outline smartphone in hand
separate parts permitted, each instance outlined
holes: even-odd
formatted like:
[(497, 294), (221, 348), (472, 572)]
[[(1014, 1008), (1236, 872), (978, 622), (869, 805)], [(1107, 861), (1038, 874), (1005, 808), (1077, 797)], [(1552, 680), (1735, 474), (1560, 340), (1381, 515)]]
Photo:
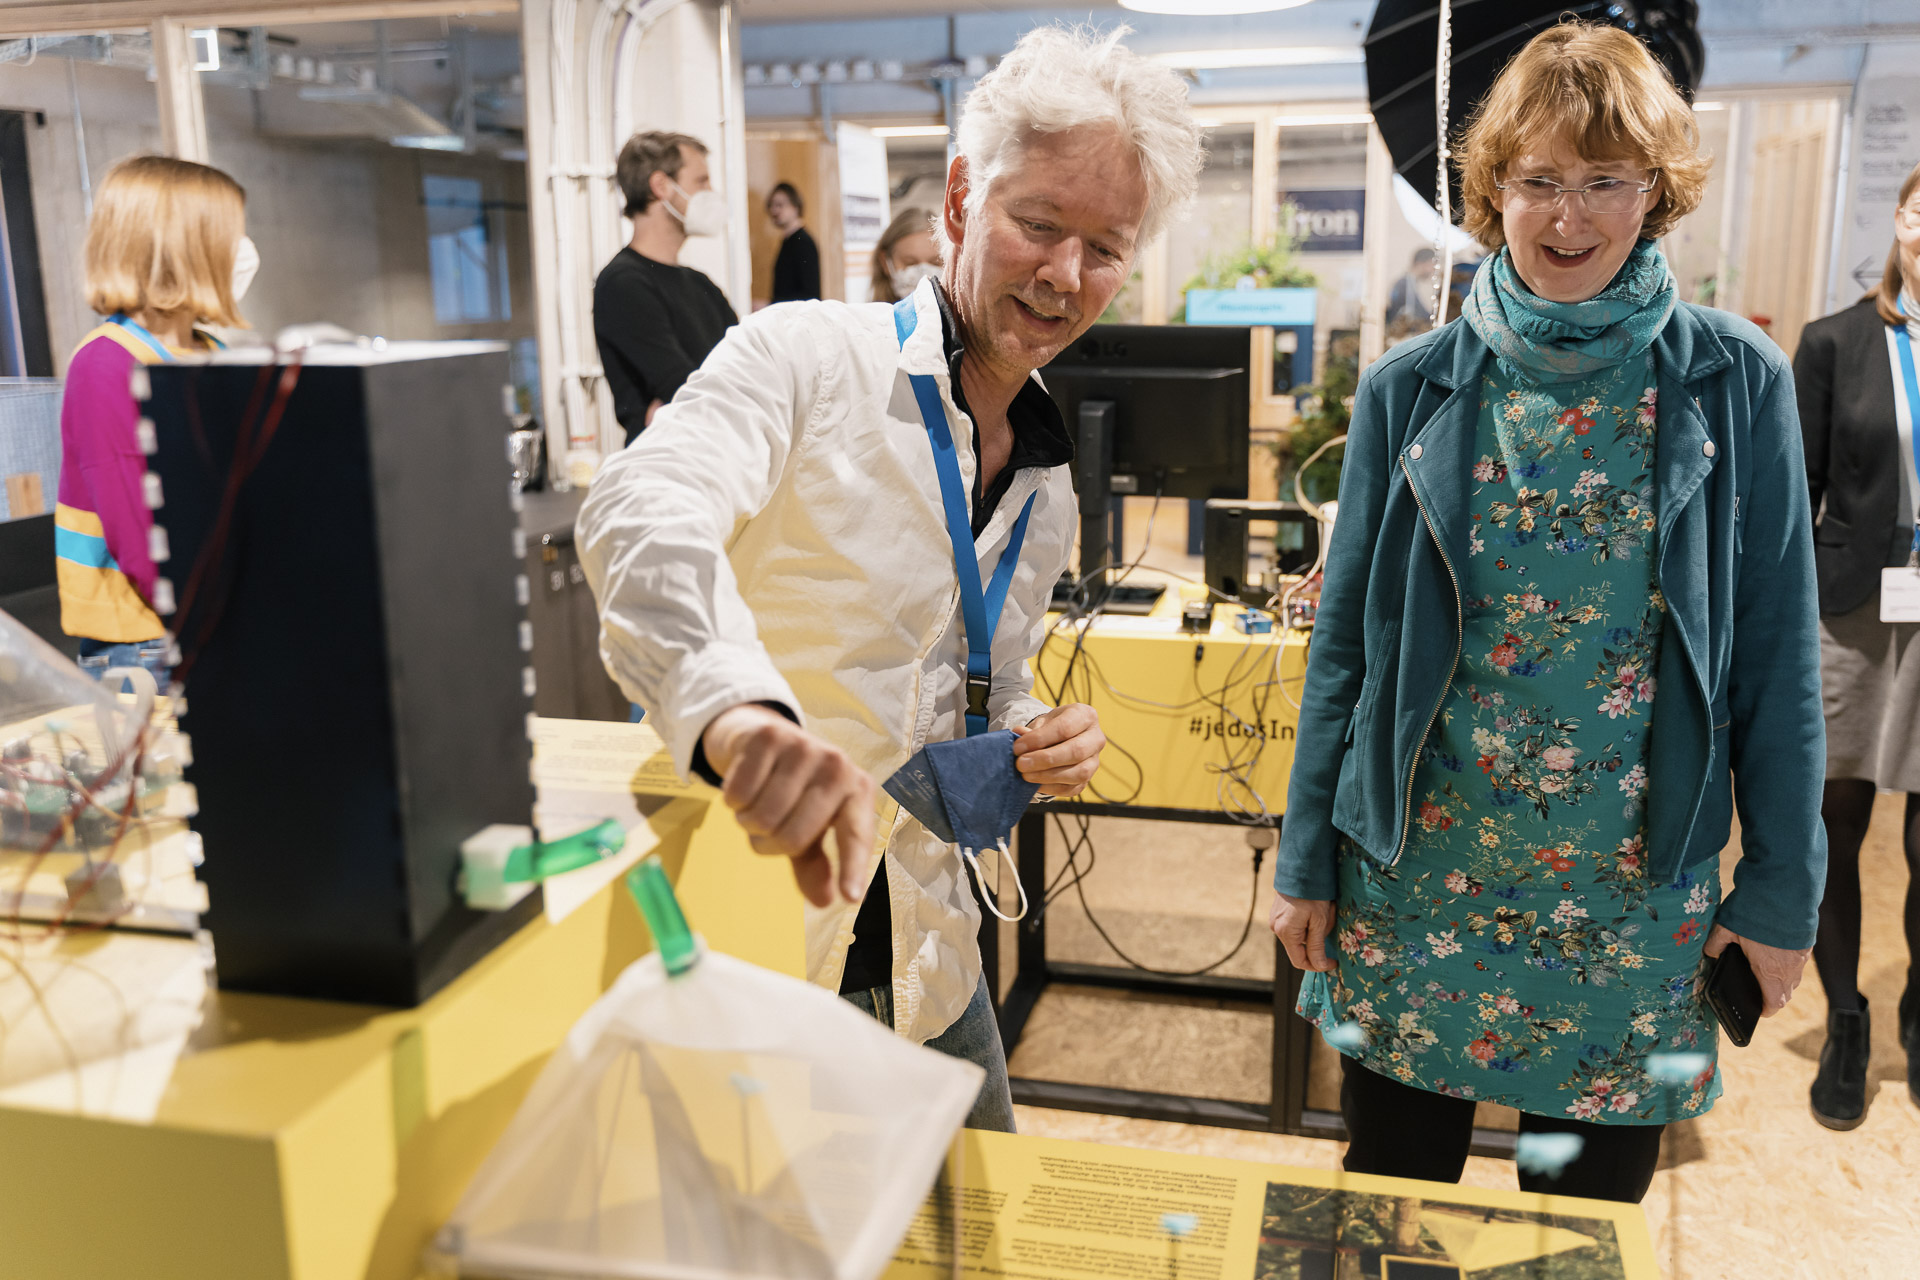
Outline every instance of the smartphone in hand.
[(1748, 1046), (1764, 1010), (1764, 996), (1759, 982), (1745, 953), (1737, 943), (1730, 943), (1719, 956), (1709, 961), (1706, 990), (1707, 1002), (1732, 1042), (1739, 1047)]

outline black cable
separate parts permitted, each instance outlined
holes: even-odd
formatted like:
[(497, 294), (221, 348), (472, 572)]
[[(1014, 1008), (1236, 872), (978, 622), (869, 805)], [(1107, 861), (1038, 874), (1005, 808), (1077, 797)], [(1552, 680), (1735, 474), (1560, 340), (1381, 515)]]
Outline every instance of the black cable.
[[(1239, 954), (1250, 936), (1257, 911), (1261, 885), (1260, 875), (1265, 849), (1255, 848), (1253, 859), (1253, 881), (1248, 911), (1241, 934), (1230, 951), (1204, 968), (1182, 971), (1162, 969), (1137, 961), (1120, 948), (1087, 903), (1082, 886), (1085, 875), (1091, 871), (1094, 850), (1088, 820), (1082, 817), (1082, 834), (1079, 842), (1069, 843), (1068, 866), (1074, 866), (1077, 844), (1084, 844), (1089, 854), (1089, 863), (1083, 871), (1076, 868), (1075, 878), (1063, 888), (1072, 888), (1092, 928), (1121, 961), (1131, 968), (1161, 977), (1188, 978), (1204, 976), (1218, 969)], [(1065, 838), (1064, 825), (1061, 834)]]

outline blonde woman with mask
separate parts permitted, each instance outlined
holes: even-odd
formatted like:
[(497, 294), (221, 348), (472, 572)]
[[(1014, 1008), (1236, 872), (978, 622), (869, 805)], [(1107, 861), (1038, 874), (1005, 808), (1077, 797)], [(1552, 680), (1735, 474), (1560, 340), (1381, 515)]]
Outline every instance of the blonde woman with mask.
[(921, 280), (938, 277), (940, 266), (939, 250), (932, 231), (931, 215), (923, 208), (907, 208), (891, 221), (874, 250), (871, 280), (872, 300), (892, 303), (911, 295)]
[(62, 462), (55, 518), (57, 573), (64, 632), (80, 639), (81, 666), (97, 676), (111, 667), (138, 666), (151, 670), (164, 688), (169, 672), (165, 629), (153, 606), (156, 572), (149, 548), (151, 513), (143, 498), (144, 454), (137, 435), (138, 412), (129, 387), (133, 367), (172, 362), (222, 345), (199, 325), (243, 326), (237, 303), (259, 262), (244, 229), (245, 195), (240, 186), (218, 169), (167, 157), (141, 156), (122, 161), (110, 170), (97, 194), (85, 246), (88, 305), (106, 320), (84, 338), (68, 364), (61, 413)]

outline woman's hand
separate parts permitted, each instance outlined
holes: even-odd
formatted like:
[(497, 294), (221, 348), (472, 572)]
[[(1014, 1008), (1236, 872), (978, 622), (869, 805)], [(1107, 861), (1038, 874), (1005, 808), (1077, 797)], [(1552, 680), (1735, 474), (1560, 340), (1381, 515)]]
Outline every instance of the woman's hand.
[(1335, 915), (1335, 905), (1333, 901), (1300, 899), (1277, 893), (1270, 917), (1272, 931), (1285, 947), (1290, 962), (1299, 970), (1329, 972), (1336, 967), (1327, 954), (1326, 945)]
[(1717, 923), (1711, 930), (1705, 946), (1705, 953), (1709, 958), (1719, 956), (1729, 943), (1737, 943), (1742, 948), (1761, 987), (1764, 999), (1763, 1016), (1771, 1016), (1784, 1009), (1801, 980), (1811, 950), (1786, 950), (1765, 945), (1740, 936)]

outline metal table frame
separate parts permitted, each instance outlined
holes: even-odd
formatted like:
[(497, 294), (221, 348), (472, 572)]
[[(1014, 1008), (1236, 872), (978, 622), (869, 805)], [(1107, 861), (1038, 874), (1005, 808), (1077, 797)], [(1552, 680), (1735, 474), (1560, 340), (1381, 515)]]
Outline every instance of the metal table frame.
[[(1047, 958), (1045, 909), (1047, 824), (1050, 814), (1159, 820), (1239, 828), (1240, 824), (1218, 812), (1076, 802), (1052, 802), (1031, 807), (1019, 822), (1015, 847), (1017, 872), (1030, 904), (1029, 916), (1017, 924), (1012, 982), (1003, 1001), (998, 920), (985, 912), (980, 937), (985, 975), (1009, 1060), (1042, 993), (1053, 983), (1140, 992), (1203, 1005), (1215, 1002), (1269, 1010), (1273, 1018), (1271, 1085), (1269, 1104), (1016, 1077), (1009, 1080), (1014, 1101), (1023, 1105), (1340, 1140), (1347, 1134), (1339, 1113), (1306, 1107), (1308, 1062), (1314, 1028), (1294, 1012), (1302, 977), (1276, 940), (1274, 980), (1218, 976), (1166, 977), (1125, 966), (1054, 961)], [(1475, 1128), (1472, 1154), (1512, 1157), (1514, 1134)]]

